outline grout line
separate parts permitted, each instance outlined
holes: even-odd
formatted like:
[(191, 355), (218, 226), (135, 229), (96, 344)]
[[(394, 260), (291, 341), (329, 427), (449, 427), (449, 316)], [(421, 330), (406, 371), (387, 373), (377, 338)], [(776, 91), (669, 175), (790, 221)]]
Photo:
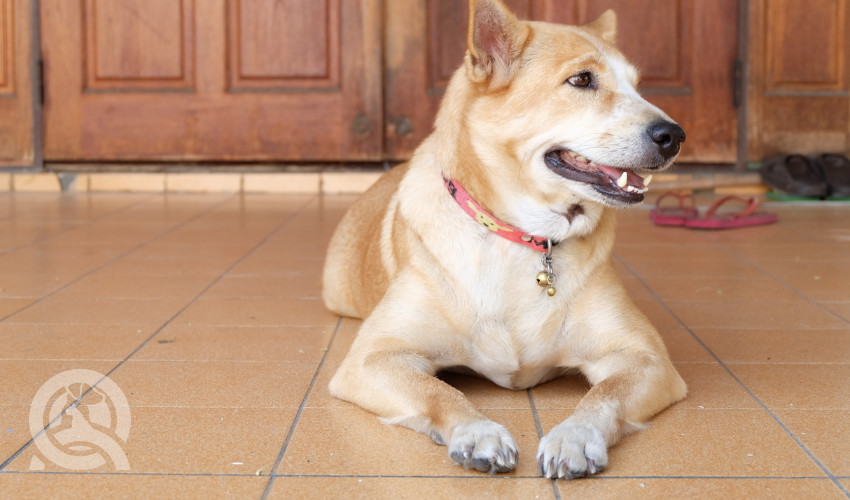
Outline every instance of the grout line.
[(850, 321), (836, 313), (825, 307), (819, 302), (810, 297), (782, 279), (747, 257), (737, 253), (731, 248), (726, 245), (721, 243), (725, 251), (731, 255), (746, 262), (776, 281), (825, 312), (845, 323), (850, 325)]
[[(71, 471), (4, 471), (0, 472), (0, 478), (4, 475), (41, 475), (96, 476), (140, 476), (183, 477), (258, 477), (252, 473), (239, 474), (235, 473), (179, 473), (157, 472), (93, 472)], [(678, 479), (709, 480), (817, 480), (826, 481), (830, 478), (819, 476), (710, 476), (688, 475), (671, 476), (657, 475), (601, 475), (580, 479), (562, 481), (581, 481), (636, 479), (659, 479), (663, 480)], [(490, 474), (463, 475), (439, 475), (435, 476), (421, 475), (383, 475), (371, 474), (357, 475), (335, 474), (277, 474), (271, 477), (264, 474), (259, 477), (281, 478), (362, 478), (385, 479), (461, 479), (478, 480), (495, 479)], [(544, 479), (538, 476), (516, 476), (495, 476), (499, 480), (536, 479)], [(837, 476), (838, 479), (850, 479), (850, 476)]]
[(0, 255), (6, 255), (14, 253), (23, 249), (52, 239), (72, 231), (97, 223), (128, 210), (137, 205), (147, 201), (154, 197), (152, 195), (128, 204), (115, 210), (102, 215), (93, 219), (88, 220), (83, 224), (75, 226), (71, 226), (17, 247), (3, 250)]
[[(228, 197), (223, 200), (210, 206), (206, 209), (199, 212), (187, 219), (167, 229), (153, 238), (121, 253), (101, 264), (83, 273), (76, 278), (70, 281), (64, 285), (40, 297), (36, 300), (19, 309), (8, 314), (0, 319), (0, 323), (5, 321), (23, 311), (66, 289), (84, 278), (89, 276), (111, 264), (156, 241), (219, 207), (234, 197)], [(1, 471), (3, 466), (0, 466)]]
[(841, 491), (846, 497), (850, 498), (850, 492), (822, 462), (804, 444), (754, 392), (713, 352), (679, 316), (675, 313), (620, 255), (614, 253), (615, 258), (646, 288), (666, 311), (670, 314), (682, 325), (695, 341), (701, 345), (706, 351), (774, 420), (827, 476)]
[[(272, 230), (258, 243), (223, 272), (149, 336), (127, 356), (105, 374), (103, 378), (93, 385), (70, 404), (58, 415), (10, 457), (0, 464), (0, 472), (2, 472), (51, 425), (61, 420), (69, 409), (78, 405), (91, 391), (112, 374), (154, 338), (166, 327), (189, 307), (195, 303), (197, 299), (218, 282), (227, 272), (236, 267), (302, 211), (305, 207), (313, 202), (315, 198), (311, 198)], [(84, 274), (71, 282), (18, 311), (0, 320), (0, 322), (67, 287), (103, 267), (122, 258), (127, 255), (154, 242), (197, 219), (209, 213), (239, 195), (228, 196), (228, 197), (167, 230), (144, 243), (137, 246), (102, 265)]]
[(306, 391), (280, 451), (270, 472), (270, 477), (265, 489), (261, 497), (262, 500), (266, 500), (274, 484), (276, 473), (280, 466), (287, 450), (308, 399), (317, 381), (331, 347), (341, 325), (343, 319), (341, 316), (338, 321), (335, 329), (328, 343), (328, 347), (315, 371), (310, 383)]
[[(543, 432), (536, 406), (532, 392), (532, 388), (526, 389), (535, 424), (539, 439), (543, 439)], [(552, 483), (553, 490), (556, 500), (561, 500), (561, 497), (556, 478), (549, 479)]]

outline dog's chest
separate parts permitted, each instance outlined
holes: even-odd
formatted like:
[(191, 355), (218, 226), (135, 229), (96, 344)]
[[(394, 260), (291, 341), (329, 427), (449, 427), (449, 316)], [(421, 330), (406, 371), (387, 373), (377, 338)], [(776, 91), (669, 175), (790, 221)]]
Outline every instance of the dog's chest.
[(550, 377), (552, 370), (560, 365), (562, 338), (564, 330), (565, 312), (561, 298), (550, 297), (536, 282), (535, 276), (541, 266), (527, 263), (483, 271), (473, 278), (477, 285), (469, 291), (475, 303), (475, 312), (470, 321), (467, 351), (470, 367), (499, 385), (514, 389), (530, 387)]

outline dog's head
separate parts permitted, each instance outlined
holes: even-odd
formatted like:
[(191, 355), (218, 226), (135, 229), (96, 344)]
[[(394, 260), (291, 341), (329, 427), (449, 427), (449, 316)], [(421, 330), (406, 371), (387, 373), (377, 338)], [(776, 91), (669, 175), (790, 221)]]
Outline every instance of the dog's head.
[(642, 98), (637, 91), (638, 73), (613, 44), (616, 34), (616, 15), (610, 10), (592, 23), (582, 26), (567, 26), (545, 23), (520, 21), (497, 0), (472, 0), (467, 52), (464, 71), (468, 86), (466, 120), (472, 147), (491, 174), (519, 180), (519, 190), (565, 215), (567, 209), (580, 202), (611, 206), (631, 205), (643, 201), (646, 190), (644, 176), (666, 169), (675, 160), (686, 133), (662, 111)]

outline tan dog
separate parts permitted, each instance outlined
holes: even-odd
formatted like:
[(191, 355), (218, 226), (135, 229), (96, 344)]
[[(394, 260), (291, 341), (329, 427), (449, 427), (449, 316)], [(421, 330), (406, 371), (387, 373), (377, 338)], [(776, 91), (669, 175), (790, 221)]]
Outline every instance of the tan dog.
[(525, 389), (568, 372), (580, 370), (593, 386), (571, 415), (542, 438), (537, 455), (540, 472), (547, 477), (574, 478), (602, 471), (607, 464), (607, 447), (686, 394), (685, 384), (674, 368), (656, 330), (628, 298), (610, 263), (617, 207), (642, 202), (648, 181), (637, 174), (668, 168), (678, 153), (685, 131), (636, 93), (637, 73), (613, 45), (617, 20), (610, 10), (588, 26), (572, 27), (519, 20), (497, 0), (472, 1), (468, 51), (446, 92), (433, 134), (420, 146), (409, 163), (384, 175), (347, 213), (331, 241), (324, 274), (324, 298), (328, 308), (342, 315), (366, 318), (350, 351), (329, 385), (332, 394), (378, 414), (384, 421), (415, 429), (447, 448), (452, 459), (466, 467), (491, 472), (511, 471), (517, 463), (517, 445), (507, 430), (479, 413), (462, 393), (434, 376), (439, 370), (471, 370), (508, 389)]

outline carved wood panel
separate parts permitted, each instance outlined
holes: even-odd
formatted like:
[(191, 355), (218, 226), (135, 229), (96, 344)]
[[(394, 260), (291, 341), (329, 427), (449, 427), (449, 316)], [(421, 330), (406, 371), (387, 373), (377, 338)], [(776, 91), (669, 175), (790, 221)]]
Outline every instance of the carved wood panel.
[(14, 93), (14, 15), (14, 5), (12, 0), (0, 0), (0, 95), (10, 95)]
[(194, 88), (194, 51), (195, 29), (193, 0), (85, 0), (81, 14), (84, 36), (85, 87), (89, 91), (148, 91), (154, 89), (179, 89), (186, 90)]
[(775, 0), (765, 4), (766, 30), (765, 56), (766, 62), (766, 91), (801, 90), (840, 90), (844, 88), (847, 57), (843, 44), (847, 37), (846, 14), (847, 2), (838, 0), (809, 0), (805, 1)]
[(51, 160), (270, 161), (352, 161), (381, 159), (381, 36), (380, 0), (41, 0), (42, 40), (46, 72), (45, 157)]
[(259, 90), (332, 89), (339, 86), (340, 70), (339, 24), (340, 0), (284, 0), (273, 2), (262, 0), (234, 0), (228, 4), (228, 61), (230, 90)]
[(33, 125), (34, 109), (31, 72), (31, 11), (32, 7), (31, 0), (0, 0), (0, 166), (31, 166), (36, 160)]
[(748, 130), (749, 160), (758, 161), (777, 154), (833, 152), (850, 152), (850, 24), (849, 0), (753, 0), (750, 4), (751, 29), (750, 36), (750, 64), (753, 77), (749, 83)]

